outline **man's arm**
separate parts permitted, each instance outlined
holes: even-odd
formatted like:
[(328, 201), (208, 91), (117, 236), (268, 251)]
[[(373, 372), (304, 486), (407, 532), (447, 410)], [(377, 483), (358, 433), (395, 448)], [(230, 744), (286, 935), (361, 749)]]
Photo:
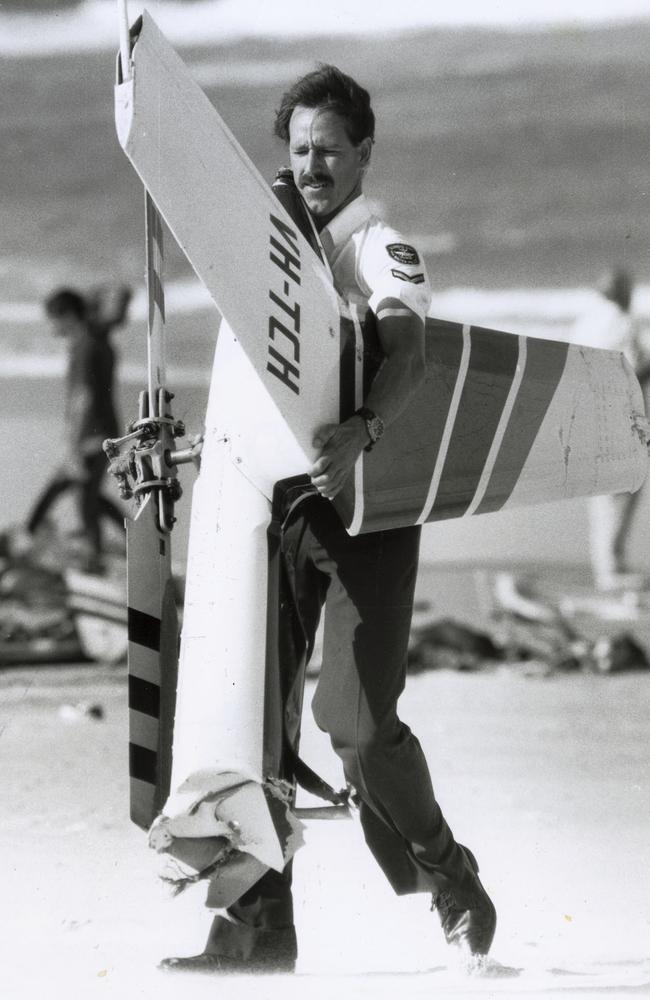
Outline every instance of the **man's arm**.
[[(397, 299), (384, 299), (377, 307), (377, 330), (385, 358), (373, 382), (364, 404), (381, 418), (388, 427), (405, 408), (411, 397), (420, 386), (425, 375), (424, 321)], [(325, 425), (316, 432), (313, 445), (322, 448), (322, 453), (309, 471), (313, 484), (323, 496), (332, 499), (339, 493), (361, 452), (370, 443), (364, 420), (356, 415), (338, 425)]]
[(116, 327), (122, 326), (127, 320), (129, 307), (133, 294), (132, 289), (126, 285), (100, 285), (90, 290), (87, 297), (88, 305), (88, 316), (92, 325), (106, 334)]

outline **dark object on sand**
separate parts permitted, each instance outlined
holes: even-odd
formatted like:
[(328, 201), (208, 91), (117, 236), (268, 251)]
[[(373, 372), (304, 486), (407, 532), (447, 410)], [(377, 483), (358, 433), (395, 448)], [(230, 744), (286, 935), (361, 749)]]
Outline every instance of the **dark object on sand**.
[(66, 591), (61, 572), (31, 563), (26, 559), (11, 560), (0, 556), (0, 667), (40, 663), (50, 663), (84, 659), (73, 619), (66, 605)]
[(487, 663), (492, 663), (503, 658), (503, 650), (494, 643), (490, 636), (451, 619), (443, 619), (416, 631), (409, 653), (408, 666), (409, 672), (414, 673), (426, 670), (443, 668), (470, 671), (480, 669)]
[(74, 621), (67, 604), (67, 591), (61, 570), (57, 563), (57, 553), (53, 551), (51, 560), (38, 561), (41, 554), (25, 546), (23, 532), (9, 529), (0, 533), (0, 667), (28, 664), (70, 662), (84, 659)]
[(650, 662), (644, 648), (629, 634), (622, 633), (612, 637), (604, 637), (596, 641), (593, 647), (592, 654), (594, 669), (600, 673), (611, 673), (650, 668)]

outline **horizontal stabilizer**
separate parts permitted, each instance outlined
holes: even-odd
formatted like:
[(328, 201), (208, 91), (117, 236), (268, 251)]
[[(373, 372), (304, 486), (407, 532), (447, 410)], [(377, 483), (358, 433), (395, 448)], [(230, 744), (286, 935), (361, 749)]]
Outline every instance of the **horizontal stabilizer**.
[(401, 416), (387, 429), (379, 446), (361, 457), (355, 480), (350, 479), (334, 504), (351, 534), (466, 516), (583, 496), (638, 490), (648, 468), (647, 427), (642, 393), (634, 372), (621, 353), (529, 337), (429, 318), (426, 322), (426, 380)]

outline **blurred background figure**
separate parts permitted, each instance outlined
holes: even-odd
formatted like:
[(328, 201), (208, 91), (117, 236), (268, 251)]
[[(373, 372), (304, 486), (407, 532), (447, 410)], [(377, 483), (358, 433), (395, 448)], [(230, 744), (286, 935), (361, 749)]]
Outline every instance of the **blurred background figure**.
[[(646, 383), (650, 370), (650, 360), (644, 358), (636, 322), (632, 311), (633, 279), (628, 270), (615, 266), (603, 275), (597, 285), (591, 306), (577, 321), (572, 340), (590, 346), (623, 352), (639, 377)], [(629, 535), (642, 490), (632, 494), (605, 495), (591, 498), (589, 502), (589, 529), (590, 555), (595, 586), (602, 591), (644, 588), (647, 583), (647, 576), (630, 570)]]
[(132, 291), (127, 286), (111, 287), (99, 287), (86, 295), (72, 288), (58, 288), (45, 300), (45, 311), (56, 335), (67, 338), (68, 350), (65, 390), (65, 453), (63, 463), (34, 505), (27, 522), (27, 532), (33, 536), (58, 498), (68, 490), (74, 490), (85, 545), (77, 557), (79, 567), (88, 572), (101, 573), (104, 569), (101, 518), (106, 517), (123, 529), (124, 517), (123, 511), (100, 491), (107, 464), (102, 445), (104, 439), (118, 435), (118, 422), (115, 406), (114, 379), (116, 355), (110, 340), (111, 331), (126, 322)]

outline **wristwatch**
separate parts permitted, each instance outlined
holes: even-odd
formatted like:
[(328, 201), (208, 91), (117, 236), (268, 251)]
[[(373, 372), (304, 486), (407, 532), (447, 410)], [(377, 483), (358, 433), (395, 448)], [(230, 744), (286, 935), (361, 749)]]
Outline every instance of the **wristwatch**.
[(355, 414), (363, 419), (370, 441), (364, 450), (369, 452), (381, 437), (384, 432), (384, 424), (381, 418), (370, 409), (364, 406), (356, 410)]

